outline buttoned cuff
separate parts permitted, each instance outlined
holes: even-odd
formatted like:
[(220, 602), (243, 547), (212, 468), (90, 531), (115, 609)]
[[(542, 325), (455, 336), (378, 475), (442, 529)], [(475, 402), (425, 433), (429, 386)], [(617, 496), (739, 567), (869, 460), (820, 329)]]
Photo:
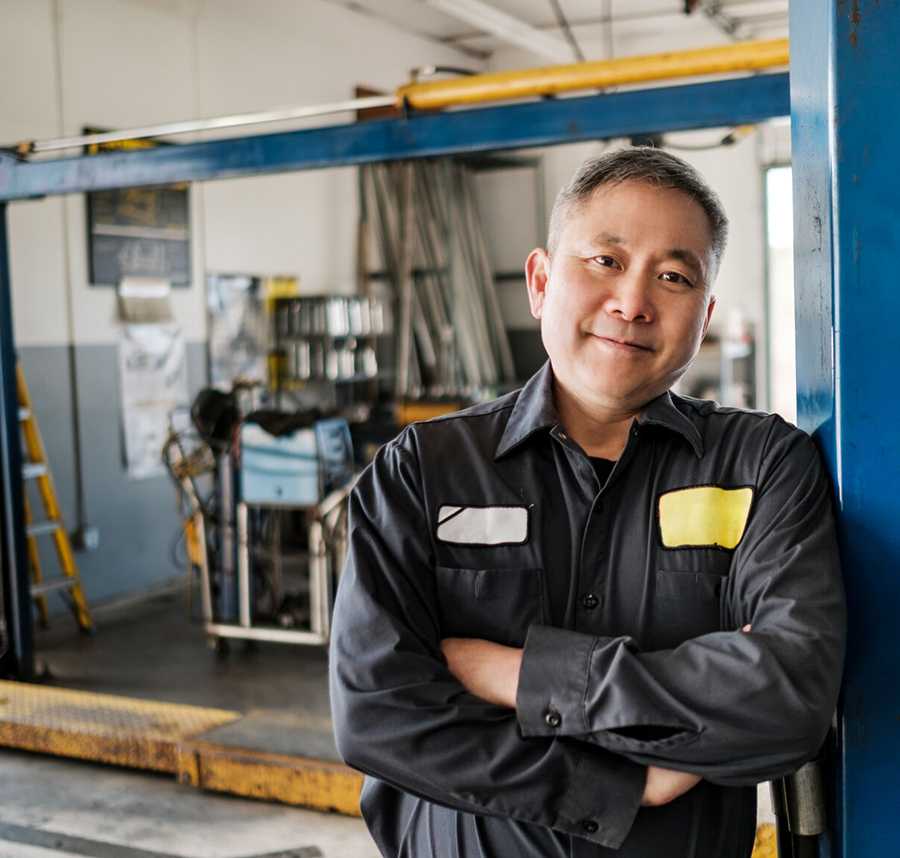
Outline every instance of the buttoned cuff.
[(577, 767), (571, 779), (570, 786), (560, 804), (557, 823), (554, 827), (608, 848), (619, 849), (630, 832), (641, 804), (646, 784), (647, 768), (611, 752), (573, 740), (563, 739), (559, 741), (577, 758)]
[(532, 625), (528, 631), (521, 663), (516, 704), (517, 717), (523, 736), (528, 737), (563, 735), (585, 735), (590, 733), (586, 720), (584, 704), (589, 674), (589, 662), (597, 639), (591, 636), (554, 627)]
[(585, 718), (584, 702), (591, 656), (598, 638), (553, 627), (533, 625), (529, 630), (524, 647), (517, 694), (517, 719), (524, 737), (558, 736), (561, 745), (575, 755), (576, 765), (569, 787), (559, 806), (557, 828), (611, 849), (619, 849), (631, 829), (640, 806), (646, 783), (647, 768), (624, 757), (591, 744), (563, 737), (590, 733)]

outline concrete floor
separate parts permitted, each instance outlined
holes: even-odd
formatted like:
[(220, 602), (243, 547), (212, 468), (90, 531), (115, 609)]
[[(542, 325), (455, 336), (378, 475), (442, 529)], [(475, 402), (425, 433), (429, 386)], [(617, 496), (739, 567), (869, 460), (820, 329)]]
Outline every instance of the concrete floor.
[(248, 648), (243, 641), (230, 641), (230, 654), (222, 658), (209, 647), (200, 621), (190, 619), (187, 599), (184, 593), (167, 593), (114, 610), (95, 612), (96, 633), (91, 638), (78, 633), (69, 614), (52, 618), (50, 631), (35, 630), (35, 650), (50, 672), (48, 684), (74, 689), (243, 711), (255, 709), (299, 709), (313, 718), (328, 720), (327, 659), (324, 648), (267, 643), (259, 643)]
[(0, 749), (0, 858), (75, 858), (250, 858), (256, 856), (287, 858), (379, 858), (362, 820), (209, 793), (178, 785), (170, 776), (145, 773)]

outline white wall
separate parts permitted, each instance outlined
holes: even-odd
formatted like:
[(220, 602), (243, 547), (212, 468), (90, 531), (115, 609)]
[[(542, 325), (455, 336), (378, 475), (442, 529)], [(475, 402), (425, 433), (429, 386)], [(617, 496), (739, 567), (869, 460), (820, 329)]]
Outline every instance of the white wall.
[[(321, 103), (350, 98), (357, 83), (391, 91), (407, 79), (410, 68), (431, 63), (470, 64), (472, 58), (321, 0), (206, 0), (0, 0), (0, 142), (78, 134), (84, 125), (123, 127), (284, 106)], [(312, 292), (352, 289), (355, 254), (356, 187), (353, 169), (345, 169), (206, 183), (192, 189), (192, 237), (193, 285), (174, 291), (175, 312), (189, 340), (205, 340), (203, 275), (206, 270), (299, 275), (303, 289)], [(17, 341), (22, 345), (101, 344), (116, 341), (114, 289), (89, 286), (84, 195), (10, 206), (11, 260)], [(350, 121), (350, 117), (324, 117), (319, 125)], [(272, 125), (249, 132), (261, 133), (285, 127)]]

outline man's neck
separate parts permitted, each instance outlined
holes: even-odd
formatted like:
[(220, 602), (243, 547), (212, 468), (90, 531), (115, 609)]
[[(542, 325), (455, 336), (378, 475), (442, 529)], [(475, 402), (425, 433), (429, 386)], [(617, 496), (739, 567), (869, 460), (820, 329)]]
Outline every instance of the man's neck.
[(639, 409), (615, 408), (605, 407), (599, 403), (586, 401), (565, 388), (557, 380), (554, 384), (554, 396), (561, 423), (570, 437), (579, 444), (588, 456), (613, 460), (618, 460), (627, 443), (629, 430), (635, 417), (639, 413)]

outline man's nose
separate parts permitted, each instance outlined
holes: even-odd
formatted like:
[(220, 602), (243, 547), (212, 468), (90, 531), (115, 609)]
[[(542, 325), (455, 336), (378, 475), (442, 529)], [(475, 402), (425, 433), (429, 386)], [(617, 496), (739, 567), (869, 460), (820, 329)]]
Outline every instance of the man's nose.
[(619, 277), (615, 287), (606, 302), (605, 309), (611, 315), (628, 322), (648, 322), (652, 320), (653, 314), (651, 303), (650, 289), (645, 274), (638, 272), (627, 272)]

